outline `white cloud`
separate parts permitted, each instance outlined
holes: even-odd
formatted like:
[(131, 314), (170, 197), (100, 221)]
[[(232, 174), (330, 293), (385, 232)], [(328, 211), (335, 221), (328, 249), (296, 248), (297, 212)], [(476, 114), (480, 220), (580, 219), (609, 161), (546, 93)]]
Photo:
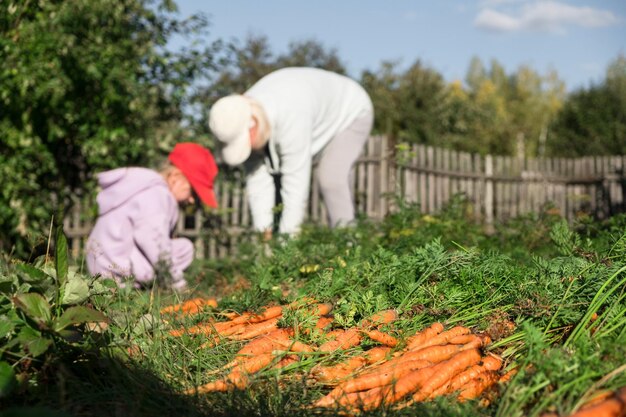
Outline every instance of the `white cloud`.
[[(578, 7), (555, 1), (534, 1), (525, 5), (515, 13), (503, 13), (489, 7), (481, 10), (474, 21), (474, 25), (481, 29), (503, 32), (522, 31), (564, 32), (566, 26), (580, 26), (589, 28), (602, 27), (613, 25), (620, 21), (619, 17), (611, 11), (596, 9), (589, 7)], [(510, 2), (514, 0), (488, 0), (492, 2)]]
[(506, 14), (490, 9), (485, 9), (479, 13), (474, 22), (474, 25), (479, 28), (495, 31), (500, 31), (505, 32), (519, 30), (521, 27), (521, 23), (520, 19), (512, 17)]

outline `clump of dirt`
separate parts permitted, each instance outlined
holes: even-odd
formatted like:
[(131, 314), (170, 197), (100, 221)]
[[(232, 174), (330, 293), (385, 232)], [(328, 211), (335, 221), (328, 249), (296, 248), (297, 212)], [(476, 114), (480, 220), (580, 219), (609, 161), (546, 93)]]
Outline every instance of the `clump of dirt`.
[(457, 310), (450, 308), (436, 308), (428, 307), (423, 304), (414, 304), (407, 313), (409, 317), (413, 317), (422, 314), (426, 314), (435, 318), (446, 318), (452, 316)]
[(485, 331), (490, 337), (494, 341), (496, 341), (507, 337), (511, 335), (515, 332), (516, 326), (514, 322), (510, 320), (510, 316), (506, 312), (500, 311), (496, 311), (486, 318), (486, 320), (489, 324)]
[(223, 276), (217, 277), (214, 286), (214, 291), (213, 296), (219, 299), (223, 298), (238, 292), (249, 289), (251, 286), (249, 279), (242, 275), (236, 275), (235, 277), (229, 278)]

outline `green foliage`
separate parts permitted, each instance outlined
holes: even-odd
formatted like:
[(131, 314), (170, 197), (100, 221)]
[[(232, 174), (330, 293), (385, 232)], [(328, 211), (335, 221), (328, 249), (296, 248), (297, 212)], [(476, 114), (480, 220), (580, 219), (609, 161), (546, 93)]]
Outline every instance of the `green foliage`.
[(581, 246), (581, 241), (579, 236), (570, 229), (565, 219), (561, 219), (561, 221), (555, 223), (550, 233), (550, 237), (554, 242), (562, 255), (572, 255), (577, 248)]
[(119, 166), (148, 164), (161, 156), (162, 152), (170, 149), (178, 133), (169, 126), (182, 118), (181, 106), (185, 103), (185, 90), (195, 77), (212, 69), (212, 46), (203, 51), (191, 47), (175, 54), (166, 50), (165, 45), (172, 36), (190, 36), (203, 33), (206, 21), (198, 16), (181, 22), (173, 17), (175, 7), (171, 1), (160, 1), (155, 5), (149, 0), (84, 0), (56, 1), (10, 1), (0, 12), (0, 59), (3, 63), (0, 73), (0, 141), (3, 151), (0, 157), (0, 174), (3, 184), (0, 200), (0, 250), (24, 256), (45, 232), (52, 214), (62, 215), (73, 202), (72, 198), (93, 188), (89, 182), (95, 172)]
[(626, 153), (626, 57), (621, 55), (608, 67), (606, 79), (603, 83), (579, 90), (571, 94), (554, 123), (554, 134), (548, 142), (548, 150), (551, 155), (566, 156), (571, 157), (593, 155), (622, 155)]
[(361, 75), (361, 83), (371, 96), (375, 110), (375, 130), (381, 133), (390, 135), (399, 142), (408, 141), (415, 143), (426, 143), (433, 144), (438, 143), (442, 130), (442, 118), (445, 90), (445, 84), (442, 76), (434, 70), (425, 66), (418, 60), (404, 72), (396, 73), (398, 64), (391, 62), (383, 62), (380, 69), (376, 72), (366, 71)]
[[(437, 320), (449, 325), (461, 324), (491, 334), (495, 342), (490, 349), (504, 357), (509, 369), (516, 367), (521, 371), (504, 387), (490, 408), (482, 409), (471, 403), (460, 406), (446, 399), (410, 407), (407, 416), (420, 412), (443, 416), (466, 415), (537, 416), (546, 411), (570, 413), (599, 388), (614, 389), (626, 383), (622, 370), (626, 327), (626, 297), (623, 293), (624, 261), (617, 254), (623, 241), (623, 218), (599, 224), (583, 223), (572, 227), (558, 216), (547, 212), (522, 217), (498, 226), (495, 235), (486, 235), (467, 215), (467, 204), (460, 195), (439, 216), (424, 216), (415, 205), (399, 204), (399, 210), (379, 224), (361, 222), (353, 228), (334, 230), (307, 226), (297, 240), (271, 242), (271, 258), (259, 250), (254, 264), (242, 265), (241, 274), (249, 277), (252, 287), (227, 300), (225, 305), (240, 310), (243, 302), (249, 307), (280, 301), (279, 295), (268, 295), (279, 289), (288, 300), (302, 301), (304, 296), (334, 303), (335, 326), (353, 326), (372, 313), (387, 308), (398, 308), (401, 319), (388, 329), (392, 332), (409, 334)], [(201, 354), (208, 370), (228, 361), (238, 347), (226, 345)], [(305, 374), (320, 361), (314, 355), (283, 371), (281, 381), (289, 380), (287, 376)], [(283, 324), (301, 323), (307, 329), (313, 324), (310, 318), (299, 309), (286, 313)], [(263, 371), (250, 391), (269, 389), (278, 373)], [(233, 399), (232, 408), (259, 406), (253, 395), (244, 399)], [(313, 344), (324, 339), (324, 335), (313, 332), (302, 339)], [(372, 415), (403, 415), (401, 411), (377, 410)], [(360, 351), (357, 349), (332, 358), (333, 363)], [(298, 389), (296, 376), (283, 390)], [(208, 396), (206, 400), (207, 408), (214, 411), (215, 404)], [(270, 415), (283, 415), (268, 405)], [(299, 399), (298, 403), (309, 404), (313, 399)], [(293, 407), (292, 414), (298, 415), (299, 407)], [(221, 361), (214, 360), (219, 355), (227, 356)]]
[(56, 240), (55, 268), (51, 269), (50, 264), (40, 260), (34, 266), (20, 262), (10, 265), (4, 263), (0, 277), (0, 336), (3, 342), (0, 348), (0, 398), (8, 396), (20, 384), (36, 383), (60, 361), (69, 363), (81, 357), (85, 352), (107, 346), (108, 340), (102, 333), (109, 320), (103, 313), (85, 304), (88, 299), (98, 296), (110, 296), (115, 285), (111, 280), (104, 281), (98, 278), (88, 278), (80, 275), (68, 267), (67, 248), (65, 237), (59, 228)]
[(196, 122), (193, 124), (197, 134), (210, 134), (208, 127), (208, 111), (212, 104), (221, 97), (232, 94), (242, 94), (262, 77), (277, 69), (289, 66), (297, 66), (321, 68), (342, 74), (346, 72), (345, 65), (338, 56), (335, 49), (328, 49), (322, 44), (315, 40), (294, 41), (290, 43), (286, 52), (278, 54), (271, 50), (268, 37), (249, 35), (242, 41), (235, 40), (228, 43), (220, 57), (220, 67), (218, 73), (212, 78), (209, 85), (197, 88), (192, 100), (197, 106)]
[[(488, 235), (467, 216), (467, 202), (459, 195), (440, 215), (424, 216), (414, 205), (399, 205), (399, 210), (379, 224), (362, 219), (354, 227), (334, 229), (306, 225), (298, 238), (285, 240), (277, 236), (265, 246), (252, 238), (232, 260), (198, 262), (194, 270), (213, 278), (197, 280), (198, 292), (187, 297), (222, 292), (227, 295), (219, 300), (219, 310), (254, 311), (270, 303), (290, 304), (279, 323), (298, 327), (297, 340), (316, 345), (327, 339), (325, 333), (313, 330), (316, 318), (308, 312), (312, 300), (333, 303), (334, 327), (351, 327), (375, 312), (389, 308), (399, 309), (400, 320), (383, 329), (393, 334), (410, 334), (437, 320), (449, 327), (458, 324), (489, 333), (494, 341), (489, 350), (504, 357), (507, 368), (520, 370), (486, 409), (473, 402), (458, 404), (447, 397), (399, 411), (386, 409), (371, 411), (372, 416), (422, 414), (444, 416), (537, 416), (548, 410), (568, 414), (599, 389), (613, 389), (626, 384), (623, 364), (626, 342), (626, 296), (623, 292), (625, 263), (619, 255), (624, 240), (623, 219), (569, 226), (557, 216), (544, 213), (517, 219), (498, 227), (496, 235)], [(211, 372), (231, 361), (243, 342), (225, 339), (213, 346), (206, 337), (168, 337), (168, 330), (224, 318), (212, 309), (191, 318), (158, 317), (161, 302), (176, 303), (180, 297), (154, 288), (148, 293), (123, 287), (113, 294), (91, 295), (77, 305), (57, 303), (75, 291), (80, 299), (85, 287), (72, 284), (75, 272), (69, 266), (63, 292), (57, 289), (57, 271), (48, 264), (0, 264), (5, 275), (19, 277), (22, 288), (17, 304), (11, 302), (16, 284), (1, 284), (11, 295), (0, 306), (14, 305), (14, 320), (0, 320), (0, 333), (17, 344), (26, 343), (32, 349), (47, 350), (33, 359), (38, 367), (29, 369), (44, 378), (49, 373), (42, 360), (84, 357), (62, 352), (57, 346), (90, 346), (103, 367), (83, 370), (52, 389), (34, 404), (60, 409), (62, 392), (79, 386), (82, 396), (63, 402), (63, 410), (81, 410), (83, 415), (112, 415), (98, 405), (106, 398), (119, 398), (119, 404), (132, 404), (136, 394), (146, 399), (126, 410), (128, 414), (143, 415), (184, 410), (185, 415), (247, 415), (300, 416), (311, 415), (306, 406), (321, 396), (323, 388), (305, 381), (314, 365), (339, 362), (375, 344), (366, 338), (361, 346), (332, 355), (304, 354), (302, 360), (282, 369), (265, 369), (252, 377), (250, 390), (199, 396), (193, 400), (174, 393), (219, 377)], [(106, 308), (109, 325), (105, 340), (140, 353), (123, 363), (109, 362), (111, 353), (121, 358), (119, 349), (96, 350), (101, 338), (89, 333), (76, 309), (90, 305)], [(14, 389), (9, 405), (18, 405), (25, 398), (14, 390), (23, 372), (14, 355), (0, 357), (0, 391)], [(61, 341), (55, 329), (72, 330), (88, 338), (82, 341)], [(35, 331), (55, 341), (53, 345), (32, 343)], [(236, 285), (243, 276), (247, 285), (227, 292), (224, 286)], [(63, 237), (57, 236), (58, 253), (63, 253)], [(32, 331), (14, 331), (17, 321)], [(63, 269), (64, 259), (53, 263)], [(90, 292), (94, 286), (83, 277)]]
[(473, 58), (468, 69), (466, 89), (458, 80), (446, 85), (439, 73), (424, 66), (418, 61), (404, 72), (397, 72), (398, 64), (383, 62), (378, 72), (365, 71), (360, 80), (371, 95), (376, 111), (375, 130), (384, 134), (389, 134), (399, 142), (422, 143), (453, 148), (470, 152), (510, 155), (543, 155), (549, 127), (565, 98), (564, 86), (554, 71), (542, 76), (528, 67), (523, 66), (509, 76), (497, 61), (492, 61), (490, 69), (485, 68), (479, 58)]

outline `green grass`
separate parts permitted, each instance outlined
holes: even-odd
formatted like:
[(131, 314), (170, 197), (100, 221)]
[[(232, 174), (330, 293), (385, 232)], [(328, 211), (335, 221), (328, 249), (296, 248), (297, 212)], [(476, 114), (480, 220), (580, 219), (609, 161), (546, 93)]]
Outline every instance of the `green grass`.
[[(497, 335), (490, 349), (504, 357), (506, 366), (521, 369), (486, 408), (474, 402), (460, 404), (446, 397), (398, 411), (381, 409), (363, 415), (484, 416), (538, 416), (547, 410), (566, 415), (594, 392), (626, 385), (626, 260), (625, 217), (615, 217), (603, 223), (586, 221), (570, 227), (559, 217), (544, 213), (525, 216), (497, 226), (495, 234), (484, 234), (481, 226), (466, 218), (467, 204), (457, 198), (438, 216), (423, 216), (416, 207), (406, 206), (377, 225), (364, 220), (353, 228), (336, 230), (307, 226), (297, 240), (269, 242), (271, 257), (263, 246), (242, 245), (239, 256), (225, 260), (197, 261), (188, 272), (194, 291), (185, 297), (217, 295), (221, 310), (253, 310), (270, 303), (288, 303), (306, 296), (333, 303), (336, 323), (349, 327), (378, 310), (395, 307), (402, 314), (393, 331), (411, 333), (437, 320), (449, 325), (460, 324)], [(35, 405), (77, 416), (158, 415), (213, 416), (284, 416), (335, 415), (337, 410), (319, 411), (305, 408), (328, 390), (307, 379), (307, 372), (320, 361), (332, 361), (356, 352), (358, 348), (329, 359), (313, 354), (281, 371), (260, 371), (247, 391), (195, 396), (182, 396), (182, 390), (212, 380), (207, 373), (228, 362), (243, 343), (231, 341), (201, 348), (206, 339), (168, 336), (169, 328), (189, 326), (212, 316), (210, 312), (176, 321), (159, 317), (160, 306), (180, 301), (179, 296), (155, 287), (152, 291), (120, 290), (110, 297), (90, 300), (91, 304), (112, 318), (107, 333), (108, 347), (75, 358), (70, 362), (48, 357), (45, 367), (30, 375), (11, 395), (0, 398), (2, 408)], [(308, 317), (294, 313), (285, 317), (285, 323), (306, 323)], [(320, 342), (324, 335), (301, 336), (305, 342)], [(136, 346), (142, 353), (128, 358), (126, 347)], [(2, 274), (12, 275), (13, 263), (5, 262)], [(598, 317), (590, 328), (590, 320), (594, 312)]]

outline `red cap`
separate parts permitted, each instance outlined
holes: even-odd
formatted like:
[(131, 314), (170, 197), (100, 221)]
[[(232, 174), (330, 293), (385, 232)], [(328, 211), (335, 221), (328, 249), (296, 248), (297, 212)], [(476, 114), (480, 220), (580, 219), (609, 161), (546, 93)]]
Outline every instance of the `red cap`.
[(210, 151), (199, 144), (188, 142), (176, 144), (168, 158), (171, 163), (181, 170), (190, 183), (199, 198), (207, 205), (214, 208), (218, 206), (213, 188), (214, 180), (218, 173), (218, 168)]

